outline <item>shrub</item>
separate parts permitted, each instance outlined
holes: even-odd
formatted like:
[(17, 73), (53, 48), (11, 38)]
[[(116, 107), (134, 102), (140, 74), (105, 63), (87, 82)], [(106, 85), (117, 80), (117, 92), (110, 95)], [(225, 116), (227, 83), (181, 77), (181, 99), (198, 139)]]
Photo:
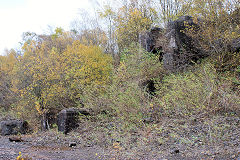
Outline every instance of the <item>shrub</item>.
[(36, 113), (42, 116), (50, 112), (54, 114), (64, 108), (82, 106), (81, 95), (82, 97), (83, 90), (94, 84), (100, 86), (102, 85), (109, 84), (112, 70), (112, 60), (110, 56), (103, 53), (100, 47), (94, 46), (86, 46), (75, 40), (72, 45), (68, 45), (64, 52), (60, 52), (55, 48), (48, 50), (44, 43), (37, 47), (33, 46), (36, 44), (34, 41), (28, 46), (26, 46), (24, 55), (21, 58), (21, 62), (18, 68), (18, 81), (19, 91), (21, 95), (21, 99), (18, 103), (16, 108), (21, 115), (26, 118), (26, 113), (29, 113), (30, 117), (34, 119), (32, 116), (36, 116)]
[(158, 99), (158, 104), (160, 105), (167, 115), (172, 116), (184, 116), (182, 117), (191, 116), (198, 116), (206, 114), (217, 113), (228, 113), (239, 110), (239, 97), (230, 89), (231, 85), (219, 79), (220, 75), (217, 74), (216, 70), (209, 60), (196, 67), (196, 68), (184, 73), (172, 74), (163, 78), (163, 83), (159, 83), (157, 89), (160, 91), (157, 93)]
[[(92, 108), (99, 113), (104, 113), (103, 117), (98, 117), (111, 121), (115, 118), (121, 121), (122, 126), (129, 129), (129, 126), (135, 127), (138, 126), (138, 127), (143, 125), (142, 121), (144, 117), (148, 117), (148, 111), (152, 100), (147, 92), (145, 91), (143, 86), (141, 86), (141, 82), (147, 80), (161, 79), (164, 73), (161, 68), (161, 64), (158, 60), (158, 57), (150, 53), (144, 52), (143, 53), (142, 49), (135, 46), (136, 47), (130, 47), (124, 51), (121, 55), (122, 55), (120, 64), (113, 74), (112, 81), (111, 85), (106, 85), (104, 92), (100, 93), (93, 90), (95, 87), (91, 87), (91, 89), (84, 92), (84, 98), (86, 106)], [(104, 115), (106, 114), (109, 116)]]

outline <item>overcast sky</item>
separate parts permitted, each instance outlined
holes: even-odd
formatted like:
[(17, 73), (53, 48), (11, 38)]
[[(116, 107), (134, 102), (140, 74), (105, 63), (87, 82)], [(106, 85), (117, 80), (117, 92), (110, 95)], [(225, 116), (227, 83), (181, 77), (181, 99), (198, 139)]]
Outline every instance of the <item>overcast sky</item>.
[(65, 30), (69, 30), (71, 22), (79, 16), (79, 11), (81, 8), (85, 9), (89, 11), (94, 10), (94, 5), (97, 5), (95, 0), (0, 0), (0, 22), (1, 20), (0, 29), (0, 54), (4, 54), (4, 49), (9, 49), (18, 47), (18, 44), (21, 40), (22, 33), (27, 31), (34, 32), (39, 34), (46, 33), (49, 27), (47, 26), (56, 27), (61, 27)]

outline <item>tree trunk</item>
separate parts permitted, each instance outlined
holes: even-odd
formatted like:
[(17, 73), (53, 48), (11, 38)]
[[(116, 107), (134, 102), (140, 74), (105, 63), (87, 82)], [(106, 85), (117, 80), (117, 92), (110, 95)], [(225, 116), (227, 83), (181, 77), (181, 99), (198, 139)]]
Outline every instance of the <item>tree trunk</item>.
[(49, 125), (47, 115), (47, 113), (43, 113), (41, 120), (41, 127), (42, 131), (50, 130), (48, 129), (50, 128)]

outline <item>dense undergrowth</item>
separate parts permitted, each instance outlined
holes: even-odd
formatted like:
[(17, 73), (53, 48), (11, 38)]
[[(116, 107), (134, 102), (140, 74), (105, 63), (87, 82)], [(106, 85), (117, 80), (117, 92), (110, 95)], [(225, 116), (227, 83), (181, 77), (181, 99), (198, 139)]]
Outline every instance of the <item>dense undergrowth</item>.
[[(121, 122), (123, 127), (128, 130), (132, 128), (142, 127), (147, 123), (156, 123), (160, 121), (162, 117), (181, 118), (193, 118), (214, 116), (218, 115), (239, 116), (240, 104), (239, 68), (236, 68), (232, 71), (218, 72), (216, 68), (216, 60), (212, 57), (202, 60), (201, 63), (189, 66), (185, 72), (170, 73), (166, 72), (159, 61), (158, 56), (151, 53), (146, 52), (139, 47), (134, 45), (123, 52), (119, 66), (112, 70), (109, 83), (103, 80), (104, 84), (92, 83), (83, 89), (77, 91), (73, 88), (77, 86), (76, 78), (71, 80), (75, 83), (70, 84), (74, 92), (68, 91), (72, 94), (82, 91), (70, 99), (75, 100), (69, 107), (77, 106), (81, 107), (83, 103), (85, 108), (91, 108), (94, 112), (94, 119), (98, 121)], [(36, 108), (40, 101), (27, 95), (28, 99), (29, 105), (24, 104), (24, 96), (16, 103), (12, 105), (12, 109), (7, 112), (2, 111), (6, 116), (10, 114), (14, 117), (23, 118), (27, 120), (34, 125), (39, 124), (38, 119), (38, 114), (44, 111), (40, 108)], [(57, 99), (67, 94), (63, 87), (68, 87), (61, 84), (65, 81), (60, 82), (59, 87), (56, 83), (53, 87), (59, 88), (53, 88), (50, 92), (47, 84), (46, 89), (43, 93), (49, 94), (51, 105), (48, 109), (56, 109), (56, 105)], [(59, 74), (66, 77), (70, 74), (74, 75), (75, 73), (72, 69), (71, 72), (67, 71)], [(148, 84), (150, 80), (154, 85), (154, 90), (150, 92)], [(34, 107), (31, 110), (31, 101)], [(59, 93), (54, 95), (54, 91)], [(44, 81), (49, 82), (46, 78)], [(80, 100), (78, 103), (77, 96)]]
[[(172, 73), (165, 72), (156, 55), (149, 53), (141, 53), (137, 49), (133, 54), (129, 55), (121, 61), (119, 66), (114, 75), (111, 85), (105, 86), (105, 93), (101, 95), (95, 95), (93, 91), (91, 95), (86, 92), (85, 97), (86, 107), (90, 107), (94, 110), (99, 110), (100, 116), (99, 115), (100, 120), (104, 120), (115, 121), (115, 119), (121, 120), (121, 123), (126, 124), (125, 126), (133, 126), (137, 127), (144, 126), (145, 121), (155, 123), (160, 121), (162, 117), (181, 118), (191, 118), (208, 117), (220, 115), (225, 116), (239, 116), (240, 102), (239, 85), (236, 85), (236, 80), (240, 81), (236, 75), (237, 69), (231, 73), (229, 72), (221, 73), (217, 72), (213, 62), (211, 58), (204, 59), (201, 64), (197, 64), (190, 66), (186, 72)], [(153, 95), (148, 92), (147, 86), (143, 86), (142, 81), (152, 80), (156, 88)]]
[[(172, 148), (180, 148), (181, 152), (187, 156), (192, 157), (202, 155), (210, 156), (217, 154), (225, 156), (236, 153), (236, 151), (222, 151), (227, 146), (236, 148), (237, 144), (240, 112), (240, 89), (236, 82), (239, 81), (238, 70), (223, 72), (218, 72), (215, 67), (215, 61), (210, 57), (205, 59), (200, 63), (188, 67), (187, 72), (169, 73), (164, 70), (158, 60), (158, 56), (136, 49), (124, 57), (121, 62), (113, 77), (111, 85), (105, 86), (105, 93), (101, 95), (96, 95), (95, 92), (86, 92), (85, 102), (86, 106), (98, 112), (87, 120), (82, 122), (82, 128), (79, 132), (82, 138), (86, 140), (87, 145), (97, 144), (109, 148), (114, 148), (115, 152), (119, 159), (124, 158), (133, 158), (140, 159), (144, 157), (157, 158), (150, 156), (157, 155), (167, 155)], [(152, 80), (156, 87), (153, 95), (142, 82), (147, 80)], [(72, 134), (78, 135), (78, 131)], [(213, 153), (208, 151), (213, 149)]]

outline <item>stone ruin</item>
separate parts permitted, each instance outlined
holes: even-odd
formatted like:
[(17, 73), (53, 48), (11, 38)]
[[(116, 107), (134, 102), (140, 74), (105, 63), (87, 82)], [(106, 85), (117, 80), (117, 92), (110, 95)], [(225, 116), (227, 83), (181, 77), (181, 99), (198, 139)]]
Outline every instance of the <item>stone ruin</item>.
[(70, 108), (66, 109), (63, 109), (58, 115), (57, 126), (58, 124), (58, 131), (63, 132), (65, 134), (69, 133), (72, 130), (78, 127), (79, 127), (79, 116), (82, 115), (86, 115), (84, 116), (90, 115), (90, 113), (87, 109), (81, 108)]
[[(91, 114), (91, 110), (89, 110), (85, 108), (66, 108), (68, 109), (63, 109), (62, 111), (58, 113), (57, 120), (58, 131), (63, 133), (66, 134), (68, 133), (79, 126), (79, 117), (80, 115), (87, 116)], [(27, 122), (27, 121), (15, 119), (13, 120), (9, 119), (11, 120), (6, 120), (0, 121), (0, 132), (2, 136), (11, 135), (25, 134), (31, 131)]]

